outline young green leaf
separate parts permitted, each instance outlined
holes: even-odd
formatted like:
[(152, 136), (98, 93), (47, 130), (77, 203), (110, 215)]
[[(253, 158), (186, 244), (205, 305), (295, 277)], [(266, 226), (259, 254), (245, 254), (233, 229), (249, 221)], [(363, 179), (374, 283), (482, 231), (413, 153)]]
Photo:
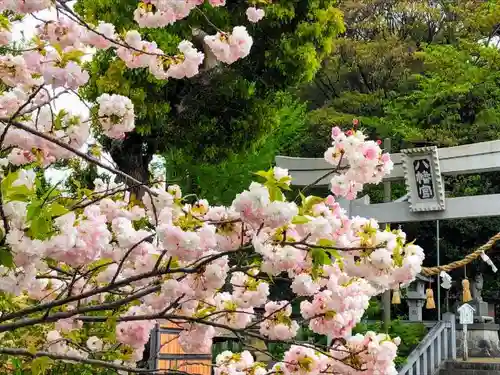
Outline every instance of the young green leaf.
[(300, 215), (296, 215), (292, 220), (292, 224), (305, 224), (311, 221), (310, 220), (310, 219), (305, 216)]
[(0, 247), (0, 265), (10, 268), (13, 268), (14, 266), (12, 253), (6, 248), (4, 247)]

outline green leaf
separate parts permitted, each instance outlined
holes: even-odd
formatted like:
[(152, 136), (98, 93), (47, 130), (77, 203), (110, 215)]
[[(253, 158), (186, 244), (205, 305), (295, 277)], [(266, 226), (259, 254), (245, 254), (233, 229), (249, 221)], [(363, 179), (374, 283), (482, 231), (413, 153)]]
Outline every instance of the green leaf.
[(317, 245), (327, 247), (333, 247), (335, 242), (332, 240), (327, 239), (323, 238), (318, 241), (317, 240)]
[(27, 206), (27, 218), (28, 220), (32, 220), (40, 216), (41, 214), (43, 201), (38, 200), (33, 202)]
[(272, 170), (267, 170), (269, 171), (260, 171), (253, 173), (256, 175), (262, 177), (268, 181), (272, 180), (274, 175)]
[(11, 172), (4, 176), (1, 182), (2, 195), (3, 193), (4, 197), (7, 193), (9, 189), (17, 178), (18, 178), (18, 173), (17, 171), (15, 172)]
[(338, 265), (341, 270), (343, 270), (344, 266), (344, 259), (337, 250), (331, 249), (327, 250), (327, 251), (330, 255), (332, 257), (336, 260), (336, 264)]
[(267, 187), (268, 189), (271, 201), (283, 201), (284, 199), (283, 193), (281, 191), (277, 186), (270, 184)]
[(37, 348), (33, 345), (35, 344), (30, 344), (27, 349), (31, 354), (35, 354), (37, 352)]
[(0, 29), (5, 30), (11, 31), (11, 25), (8, 18), (2, 14), (0, 14)]
[(55, 130), (62, 130), (63, 128), (63, 121), (64, 117), (69, 113), (63, 109), (64, 110), (60, 110), (56, 115), (54, 119), (54, 125), (53, 125)]
[(13, 268), (14, 266), (12, 253), (6, 248), (5, 247), (1, 247), (0, 250), (0, 264), (4, 266), (9, 268)]
[(12, 186), (19, 176), (19, 173), (16, 171), (8, 174), (2, 179), (0, 187), (1, 189), (3, 198), (5, 202), (14, 201), (21, 201), (25, 202), (36, 193), (34, 192), (36, 191), (28, 189), (28, 187), (24, 185), (16, 186)]
[(278, 181), (278, 186), (283, 189), (289, 191), (291, 190), (289, 183), (290, 183), (292, 179), (290, 176), (286, 176), (282, 178)]
[(77, 342), (80, 341), (80, 334), (78, 330), (74, 330), (67, 333), (67, 338), (73, 341), (73, 342)]
[(31, 364), (31, 371), (33, 375), (45, 375), (50, 368), (51, 366), (54, 362), (55, 361), (48, 357), (38, 357), (33, 360)]
[(63, 51), (61, 45), (57, 43), (51, 43), (53, 47), (58, 53), (61, 57), (63, 55)]
[(402, 254), (400, 254), (401, 247), (400, 246), (396, 246), (393, 251), (392, 258), (396, 266), (401, 267), (403, 263), (403, 258)]
[(106, 270), (107, 267), (103, 266), (112, 263), (112, 259), (110, 258), (102, 258), (94, 262), (89, 265), (89, 269), (95, 269), (94, 274), (95, 275), (96, 275), (105, 270)]
[(313, 265), (318, 266), (326, 265), (330, 265), (331, 264), (331, 260), (328, 254), (324, 249), (316, 248), (312, 250), (312, 255)]
[(53, 203), (47, 207), (47, 211), (48, 213), (51, 217), (60, 216), (64, 215), (69, 212), (69, 210), (65, 208), (65, 207), (58, 203)]
[(85, 54), (85, 52), (80, 50), (74, 50), (64, 53), (62, 60), (63, 65), (70, 61), (75, 61), (73, 62), (80, 63), (81, 61), (81, 56), (82, 58)]
[(40, 215), (32, 219), (30, 227), (28, 233), (32, 239), (36, 239), (43, 240), (49, 238), (53, 231), (52, 220), (47, 217), (43, 215)]
[(300, 211), (304, 214), (306, 214), (311, 211), (312, 207), (317, 204), (324, 202), (324, 199), (320, 197), (313, 196), (309, 196), (305, 198), (304, 197), (302, 203), (302, 207)]
[(304, 224), (310, 222), (310, 219), (305, 216), (300, 215), (296, 215), (292, 220), (292, 224)]
[(106, 320), (106, 325), (114, 329), (117, 323), (117, 317), (113, 315), (110, 315)]
[(302, 205), (305, 203), (306, 197), (300, 190), (299, 193), (299, 197), (300, 195)]

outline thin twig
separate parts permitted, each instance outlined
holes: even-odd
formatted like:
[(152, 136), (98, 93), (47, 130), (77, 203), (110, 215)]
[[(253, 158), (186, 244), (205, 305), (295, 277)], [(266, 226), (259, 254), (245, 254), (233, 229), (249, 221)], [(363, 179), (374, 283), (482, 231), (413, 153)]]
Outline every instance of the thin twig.
[[(44, 351), (30, 352), (29, 350), (20, 348), (0, 348), (0, 353), (3, 354), (17, 356), (23, 356), (33, 358), (46, 357), (57, 360), (76, 362), (93, 365), (99, 367), (108, 368), (116, 370), (140, 374), (151, 374), (166, 370), (154, 370), (133, 368), (116, 364), (112, 362), (80, 357), (75, 355), (62, 355)], [(167, 370), (170, 374), (189, 374), (185, 372), (174, 370)]]
[[(64, 142), (49, 135), (40, 132), (28, 126), (18, 122), (10, 122), (15, 127), (21, 129), (29, 133), (44, 139), (57, 145), (73, 153), (83, 159), (91, 163), (95, 164), (104, 169), (116, 175), (123, 177), (125, 181), (129, 181), (139, 185), (144, 183), (127, 174), (119, 170), (113, 168), (103, 163), (97, 159), (72, 147)], [(158, 195), (146, 186), (144, 186), (145, 190), (154, 196)], [(0, 122), (8, 122), (9, 120), (4, 118), (0, 118)]]

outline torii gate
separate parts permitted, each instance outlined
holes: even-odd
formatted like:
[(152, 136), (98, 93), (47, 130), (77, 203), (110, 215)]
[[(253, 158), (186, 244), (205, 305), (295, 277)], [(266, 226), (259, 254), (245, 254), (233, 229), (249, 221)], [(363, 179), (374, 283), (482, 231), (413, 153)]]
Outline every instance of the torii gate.
[[(392, 202), (371, 204), (368, 195), (353, 201), (338, 200), (342, 207), (347, 211), (348, 215), (374, 218), (381, 223), (399, 223), (419, 221), (435, 221), (451, 219), (500, 216), (500, 194), (445, 198), (444, 186), (442, 180), (442, 175), (457, 175), (478, 174), (487, 172), (500, 171), (500, 140), (446, 148), (428, 147), (407, 149), (390, 156), (394, 163), (394, 169), (383, 181), (387, 187), (392, 181), (405, 180), (408, 194)], [(320, 178), (334, 169), (323, 158), (309, 158), (276, 156), (276, 166), (288, 169), (292, 179), (292, 184), (296, 186), (327, 186), (331, 177)], [(384, 299), (384, 322), (390, 321), (390, 292), (386, 294)], [(389, 149), (390, 139), (383, 143)], [(438, 304), (438, 316), (440, 313), (440, 304)], [(438, 300), (441, 293), (438, 287)], [(439, 246), (437, 252), (439, 263)]]
[[(500, 216), (500, 194), (496, 194), (449, 198), (444, 199), (444, 207), (440, 209), (419, 209), (412, 211), (408, 200), (413, 192), (411, 191), (410, 170), (405, 173), (404, 159), (414, 158), (414, 155), (421, 155), (430, 154), (434, 148), (437, 165), (441, 175), (461, 175), (500, 171), (500, 140), (446, 148), (427, 147), (404, 150), (400, 153), (390, 155), (394, 163), (394, 170), (383, 181), (407, 180), (408, 194), (393, 202), (376, 204), (369, 204), (369, 197), (364, 197), (350, 202), (341, 200), (341, 204), (352, 217), (356, 215), (373, 218), (384, 223), (442, 220), (464, 218)], [(292, 184), (298, 186), (307, 186), (314, 182), (333, 167), (321, 158), (308, 158), (276, 156), (276, 166), (288, 169), (292, 178)], [(318, 181), (315, 186), (325, 186), (329, 184), (330, 176)], [(440, 176), (433, 176), (436, 180), (441, 180)]]

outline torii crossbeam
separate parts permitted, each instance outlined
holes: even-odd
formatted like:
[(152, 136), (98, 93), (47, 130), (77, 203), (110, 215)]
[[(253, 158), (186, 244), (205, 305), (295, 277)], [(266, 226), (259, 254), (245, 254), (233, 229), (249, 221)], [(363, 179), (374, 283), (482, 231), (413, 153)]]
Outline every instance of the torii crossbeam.
[[(350, 202), (341, 200), (341, 204), (351, 216), (357, 215), (376, 219), (380, 222), (389, 223), (399, 223), (417, 221), (424, 221), (496, 216), (500, 216), (500, 194), (470, 196), (445, 199), (445, 209), (437, 211), (410, 212), (409, 202), (404, 198), (394, 202), (375, 204), (370, 204), (368, 196)], [(442, 175), (464, 175), (500, 171), (500, 140), (438, 149), (440, 171)], [(276, 166), (288, 169), (292, 178), (292, 184), (298, 186), (307, 186), (332, 169), (331, 165), (321, 158), (308, 158), (276, 156)], [(383, 181), (395, 181), (405, 179), (403, 164), (404, 153), (391, 154), (394, 165), (393, 172)], [(330, 177), (326, 177), (315, 185), (324, 186), (328, 185)]]

